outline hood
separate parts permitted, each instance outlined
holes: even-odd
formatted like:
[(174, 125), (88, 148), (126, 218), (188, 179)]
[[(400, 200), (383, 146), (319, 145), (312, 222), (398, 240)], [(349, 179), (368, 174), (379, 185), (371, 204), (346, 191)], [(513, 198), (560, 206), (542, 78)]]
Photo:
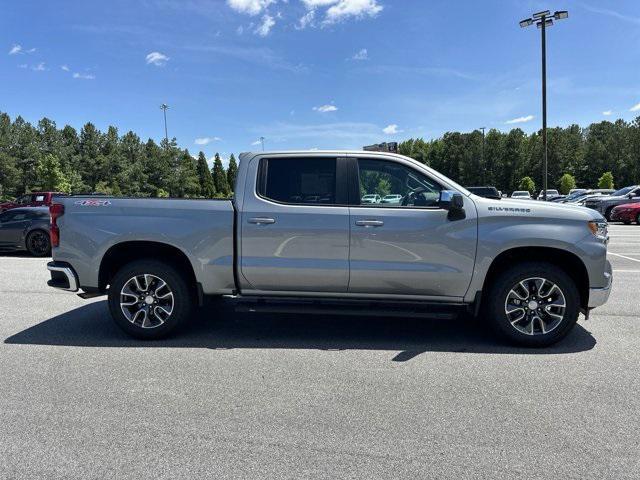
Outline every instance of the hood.
[(501, 214), (513, 216), (533, 217), (554, 218), (560, 220), (568, 220), (601, 221), (605, 219), (600, 213), (595, 210), (576, 205), (548, 202), (533, 200), (521, 200), (506, 198), (499, 200), (495, 200), (479, 197), (474, 195), (473, 198), (477, 206), (478, 210), (480, 216), (500, 215)]

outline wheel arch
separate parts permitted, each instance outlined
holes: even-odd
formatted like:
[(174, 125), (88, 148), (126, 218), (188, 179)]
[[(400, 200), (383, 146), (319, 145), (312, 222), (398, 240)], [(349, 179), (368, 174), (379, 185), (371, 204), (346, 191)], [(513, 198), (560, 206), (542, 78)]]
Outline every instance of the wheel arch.
[(489, 289), (488, 286), (502, 271), (518, 262), (535, 261), (551, 263), (556, 266), (564, 270), (575, 282), (579, 292), (580, 298), (580, 304), (582, 308), (587, 308), (589, 297), (589, 280), (588, 271), (585, 265), (577, 255), (569, 251), (557, 248), (549, 247), (515, 247), (502, 252), (494, 259), (489, 268), (483, 284), (483, 291), (486, 296)]
[(106, 251), (100, 263), (98, 278), (98, 287), (100, 292), (105, 292), (111, 280), (117, 271), (125, 265), (133, 261), (147, 259), (163, 262), (173, 266), (184, 275), (187, 282), (197, 288), (200, 296), (200, 288), (198, 284), (193, 266), (185, 253), (175, 246), (160, 242), (150, 241), (125, 241), (112, 246)]

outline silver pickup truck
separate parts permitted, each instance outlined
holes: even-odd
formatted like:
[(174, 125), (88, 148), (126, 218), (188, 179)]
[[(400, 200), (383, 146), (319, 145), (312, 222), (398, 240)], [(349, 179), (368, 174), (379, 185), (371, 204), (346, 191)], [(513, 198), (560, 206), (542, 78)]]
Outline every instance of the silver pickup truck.
[[(612, 282), (611, 266), (607, 260), (607, 224), (599, 213), (585, 208), (532, 201), (480, 198), (432, 169), (401, 155), (357, 151), (242, 153), (233, 200), (141, 199), (101, 197), (68, 197), (51, 207), (52, 262), (50, 286), (74, 292), (84, 290), (83, 297), (107, 294), (111, 316), (122, 329), (139, 339), (164, 337), (186, 321), (195, 307), (209, 297), (233, 296), (240, 304), (244, 301), (258, 305), (297, 304), (304, 313), (330, 304), (332, 310), (373, 314), (410, 311), (418, 304), (426, 313), (465, 309), (485, 321), (507, 340), (526, 346), (547, 346), (566, 336), (580, 315), (607, 302)], [(369, 203), (371, 196), (394, 199), (387, 203)]]

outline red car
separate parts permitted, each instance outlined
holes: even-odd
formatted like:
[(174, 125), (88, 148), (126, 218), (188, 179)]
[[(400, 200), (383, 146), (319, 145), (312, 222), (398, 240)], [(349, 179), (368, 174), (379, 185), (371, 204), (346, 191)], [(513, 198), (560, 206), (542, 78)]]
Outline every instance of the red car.
[(629, 203), (614, 207), (611, 213), (611, 221), (618, 221), (626, 223), (624, 224), (629, 224), (634, 221), (640, 225), (640, 203)]
[(11, 201), (0, 203), (0, 213), (7, 210), (19, 207), (26, 207), (49, 206), (51, 205), (54, 196), (62, 196), (67, 194), (59, 192), (30, 192), (32, 193), (25, 194), (17, 198), (13, 201)]

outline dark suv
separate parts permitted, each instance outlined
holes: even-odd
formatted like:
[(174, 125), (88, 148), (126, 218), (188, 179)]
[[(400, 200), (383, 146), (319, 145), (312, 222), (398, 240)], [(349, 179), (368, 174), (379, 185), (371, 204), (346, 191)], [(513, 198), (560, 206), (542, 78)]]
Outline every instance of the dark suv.
[(607, 220), (611, 221), (611, 213), (614, 207), (624, 204), (640, 202), (640, 184), (623, 188), (610, 195), (587, 199), (584, 206), (596, 210), (604, 216)]
[(27, 250), (31, 255), (39, 257), (49, 255), (51, 250), (49, 229), (50, 219), (48, 207), (23, 207), (21, 208), (14, 208), (0, 214), (0, 250), (8, 251)]

